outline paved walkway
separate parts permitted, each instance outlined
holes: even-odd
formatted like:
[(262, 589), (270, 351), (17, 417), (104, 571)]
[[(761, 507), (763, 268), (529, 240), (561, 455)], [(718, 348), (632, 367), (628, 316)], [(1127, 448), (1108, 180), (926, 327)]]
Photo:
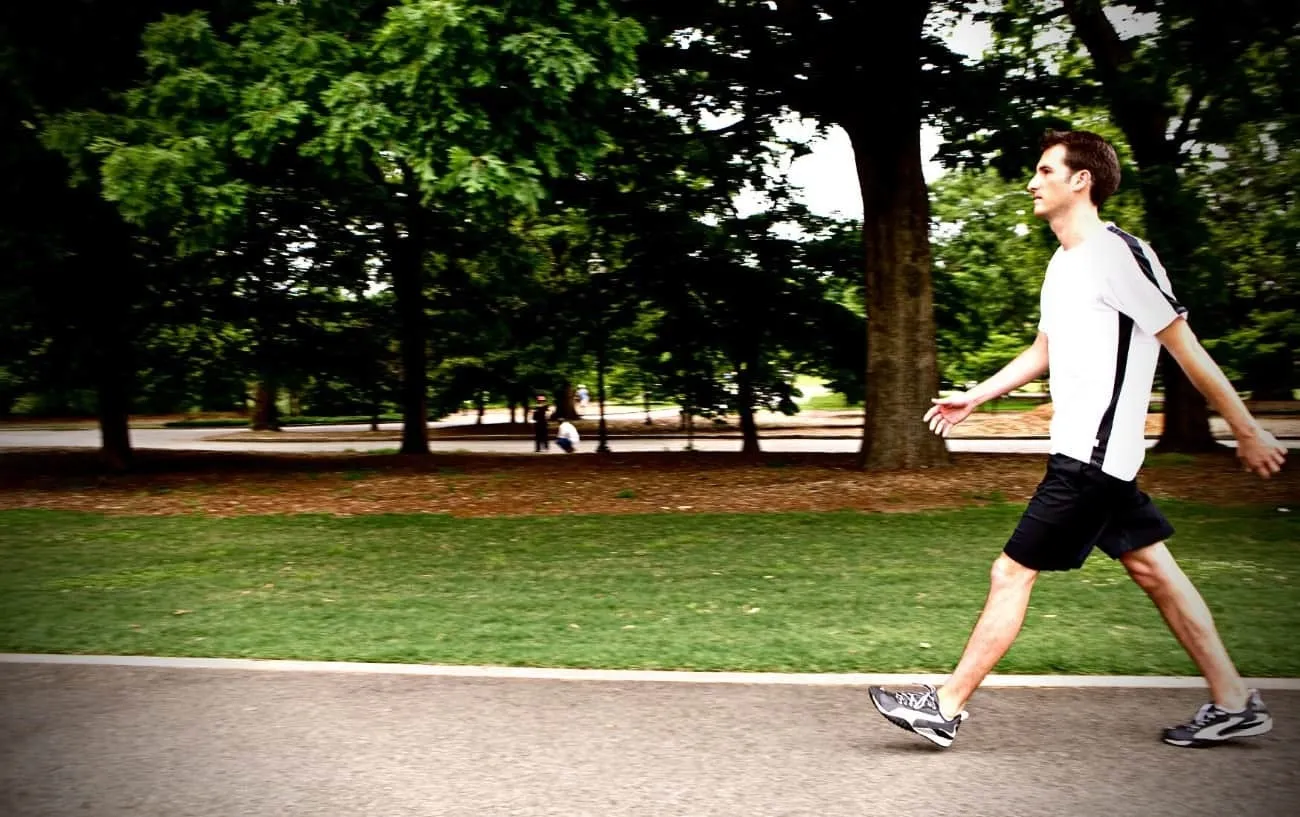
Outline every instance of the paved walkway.
[[(262, 442), (246, 439), (244, 432), (215, 429), (149, 429), (131, 430), (132, 445), (138, 449), (274, 452), (288, 453), (393, 450), (400, 444), (394, 440), (322, 441), (299, 440), (280, 442)], [(69, 448), (98, 448), (102, 442), (96, 429), (57, 430), (0, 428), (0, 449)], [(761, 437), (761, 449), (770, 452), (857, 452), (861, 445), (860, 437), (853, 435), (853, 429), (846, 429), (846, 436)], [(532, 438), (475, 437), (468, 435), (454, 439), (434, 438), (430, 440), (429, 447), (432, 452), (532, 453)], [(956, 438), (946, 440), (950, 451), (962, 452), (1046, 454), (1050, 447), (1046, 438)], [(659, 437), (629, 436), (610, 438), (610, 448), (617, 452), (682, 450), (688, 442), (683, 436)], [(726, 437), (697, 436), (693, 442), (695, 449), (705, 451), (740, 451), (742, 442), (736, 434)], [(584, 438), (579, 449), (584, 452), (594, 451), (596, 439)], [(1300, 437), (1281, 440), (1289, 449), (1300, 449)], [(334, 431), (369, 428), (336, 426), (319, 429)], [(1232, 441), (1222, 441), (1230, 447), (1236, 444)], [(1157, 441), (1149, 439), (1148, 448)]]
[(1266, 692), (1279, 724), (1270, 736), (1204, 751), (1175, 749), (1158, 743), (1159, 727), (1189, 715), (1205, 696), (1201, 689), (984, 689), (972, 703), (972, 715), (953, 748), (944, 752), (886, 723), (871, 708), (861, 687), (433, 677), (415, 675), (0, 663), (0, 813), (10, 817), (288, 817), (433, 815), (451, 817), (733, 817), (935, 817), (949, 815), (1088, 817), (1257, 817), (1291, 814), (1300, 798), (1300, 691)]

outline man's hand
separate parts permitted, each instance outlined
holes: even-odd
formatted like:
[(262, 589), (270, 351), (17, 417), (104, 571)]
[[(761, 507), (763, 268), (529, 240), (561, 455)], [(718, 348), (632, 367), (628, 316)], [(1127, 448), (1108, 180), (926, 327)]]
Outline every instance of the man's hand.
[(1253, 472), (1266, 479), (1279, 471), (1286, 457), (1287, 449), (1277, 441), (1273, 434), (1263, 429), (1257, 429), (1251, 434), (1238, 438), (1237, 455), (1246, 469)]
[(977, 404), (967, 392), (959, 392), (945, 397), (932, 399), (933, 406), (924, 415), (923, 421), (928, 423), (931, 431), (942, 436), (946, 437), (951, 428), (966, 419), (974, 410)]

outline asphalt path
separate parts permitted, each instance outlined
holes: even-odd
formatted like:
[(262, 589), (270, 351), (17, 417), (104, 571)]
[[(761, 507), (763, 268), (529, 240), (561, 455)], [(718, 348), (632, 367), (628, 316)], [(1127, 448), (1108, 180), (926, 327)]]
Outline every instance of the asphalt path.
[[(247, 439), (247, 432), (237, 430), (180, 428), (176, 429), (139, 428), (131, 430), (132, 446), (138, 449), (270, 452), (294, 453), (390, 450), (400, 444), (394, 440), (261, 442)], [(0, 428), (0, 449), (98, 448), (102, 442), (97, 429), (60, 430)], [(762, 436), (760, 442), (762, 449), (769, 452), (817, 452), (850, 453), (859, 451), (861, 442), (853, 427), (846, 427), (843, 436)], [(532, 453), (532, 438), (509, 438), (473, 436), (473, 425), (464, 425), (465, 436), (452, 439), (433, 437), (428, 446), (432, 452)], [(1046, 454), (1050, 448), (1047, 438), (951, 438), (946, 441), (950, 451), (959, 452)], [(688, 445), (685, 436), (647, 437), (639, 436), (609, 437), (610, 448), (617, 452), (682, 450)], [(741, 451), (740, 436), (727, 437), (697, 436), (691, 443), (699, 451)], [(369, 425), (343, 426), (294, 427), (293, 431), (369, 431)], [(596, 445), (595, 439), (587, 436), (580, 444), (580, 453), (592, 453)], [(1281, 440), (1289, 449), (1300, 449), (1300, 438)], [(380, 425), (384, 431), (400, 431), (400, 425)], [(1227, 439), (1221, 443), (1232, 448), (1236, 442)], [(562, 453), (553, 445), (551, 454)], [(1148, 439), (1148, 448), (1157, 440)]]
[(8, 817), (394, 817), (398, 815), (554, 817), (936, 817), (968, 815), (999, 817), (1277, 817), (1296, 813), (1300, 797), (1300, 691), (1265, 692), (1278, 724), (1270, 735), (1204, 750), (1176, 749), (1158, 742), (1159, 727), (1188, 717), (1204, 699), (1201, 689), (983, 689), (970, 704), (972, 714), (951, 750), (942, 750), (889, 724), (873, 711), (862, 687), (552, 680), (27, 664), (0, 664), (0, 813)]

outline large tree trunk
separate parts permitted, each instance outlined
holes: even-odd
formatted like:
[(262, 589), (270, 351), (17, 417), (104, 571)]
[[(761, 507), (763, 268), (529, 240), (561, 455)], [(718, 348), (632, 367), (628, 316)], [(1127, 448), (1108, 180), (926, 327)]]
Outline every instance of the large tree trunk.
[[(97, 201), (82, 232), (78, 233), (80, 250), (71, 253), (61, 279), (66, 287), (57, 296), (61, 311), (68, 316), (82, 362), (91, 366), (90, 383), (96, 393), (96, 413), (101, 439), (99, 459), (111, 471), (126, 471), (134, 461), (129, 428), (129, 415), (135, 375), (134, 340), (138, 332), (134, 310), (142, 296), (139, 278), (145, 271), (135, 253), (134, 244), (115, 214)], [(105, 275), (105, 267), (120, 270), (120, 276)]]
[[(1170, 118), (1166, 107), (1153, 98), (1153, 92), (1168, 96), (1168, 88), (1152, 88), (1134, 68), (1135, 56), (1103, 12), (1099, 0), (1062, 0), (1073, 27), (1090, 54), (1109, 101), (1109, 109), (1128, 142), (1140, 171), (1138, 182), (1145, 206), (1147, 237), (1168, 273), (1176, 295), (1196, 314), (1190, 269), (1191, 258), (1202, 236), (1197, 227), (1195, 203), (1184, 188), (1177, 170), (1180, 164), (1179, 147), (1169, 136)], [(1207, 402), (1169, 355), (1162, 353), (1161, 374), (1164, 385), (1164, 427), (1156, 450), (1186, 452), (1213, 450), (1216, 446), (1210, 430)]]
[(280, 431), (277, 403), (279, 389), (275, 383), (272, 375), (266, 374), (257, 382), (254, 400), (254, 407), (251, 425), (251, 429), (255, 431)]
[(576, 403), (576, 390), (574, 384), (565, 379), (554, 397), (554, 403), (553, 418), (573, 421), (580, 418)]
[(394, 219), (387, 220), (384, 227), (385, 249), (390, 259), (398, 325), (398, 338), (402, 371), (400, 394), (403, 423), (400, 453), (407, 455), (425, 455), (429, 453), (427, 420), (428, 416), (426, 331), (423, 255), (423, 227), (417, 204), (412, 202), (404, 227), (407, 235), (402, 236)]
[(866, 260), (867, 345), (866, 396), (861, 464), (867, 469), (897, 469), (947, 465), (945, 444), (921, 420), (938, 386), (927, 193), (920, 151), (920, 42), (928, 3), (899, 4), (882, 9), (873, 39), (897, 44), (914, 43), (912, 55), (899, 59), (897, 48), (885, 49), (892, 61), (875, 75), (889, 80), (871, 83), (871, 102), (855, 116), (841, 121), (852, 142), (863, 201), (863, 230)]

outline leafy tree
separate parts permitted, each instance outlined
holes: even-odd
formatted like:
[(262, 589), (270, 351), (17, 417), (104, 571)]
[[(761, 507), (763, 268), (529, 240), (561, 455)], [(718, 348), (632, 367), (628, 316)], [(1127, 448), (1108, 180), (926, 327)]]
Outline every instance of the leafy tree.
[(1048, 229), (1033, 217), (1023, 187), (1007, 182), (991, 170), (977, 171), (950, 171), (932, 186), (932, 210), (934, 218), (935, 285), (939, 356), (944, 377), (954, 382), (984, 379), (1011, 360), (1034, 340), (1039, 309), (1038, 290), (1055, 242)]
[[(1142, 0), (1112, 4), (1099, 0), (1009, 0), (989, 16), (1005, 39), (1027, 46), (1060, 19), (1070, 26), (1063, 48), (1049, 49), (1059, 70), (1055, 85), (1077, 88), (1079, 101), (1092, 101), (1089, 89), (1102, 100), (1133, 156), (1146, 217), (1145, 233), (1159, 253), (1183, 301), (1203, 316), (1197, 323), (1207, 335), (1223, 330), (1217, 294), (1224, 289), (1217, 264), (1199, 264), (1207, 234), (1202, 222), (1201, 198), (1188, 185), (1186, 170), (1192, 157), (1205, 145), (1226, 144), (1261, 105), (1258, 88), (1272, 85), (1259, 63), (1246, 57), (1259, 49), (1276, 49), (1295, 38), (1300, 15), (1293, 4), (1189, 0)], [(1207, 404), (1167, 354), (1160, 369), (1165, 392), (1165, 424), (1158, 448), (1165, 450), (1199, 450), (1216, 448), (1209, 430)], [(1154, 16), (1152, 24), (1123, 31), (1114, 22), (1125, 10)], [(1033, 76), (1020, 76), (1020, 89), (1033, 86)], [(1088, 55), (1087, 63), (1079, 63), (1076, 43)], [(1050, 95), (1051, 85), (1037, 85), (1038, 95)], [(1019, 95), (1024, 100), (1036, 96), (1033, 92)]]
[(843, 127), (851, 140), (864, 208), (863, 228), (867, 322), (866, 423), (861, 462), (871, 468), (933, 466), (947, 461), (944, 445), (918, 421), (938, 383), (935, 358), (928, 206), (918, 136), (925, 101), (942, 74), (960, 71), (961, 66), (926, 29), (926, 19), (938, 6), (926, 0), (879, 4), (847, 2), (775, 2), (771, 3), (706, 2), (688, 5), (656, 4), (641, 16), (659, 21), (650, 31), (667, 32), (664, 50), (643, 60), (648, 71), (671, 72), (679, 80), (665, 99), (681, 110), (710, 111), (733, 117), (732, 133), (769, 130), (773, 121), (794, 114)]
[[(1300, 381), (1300, 270), (1293, 250), (1300, 242), (1300, 207), (1296, 193), (1300, 183), (1300, 107), (1283, 95), (1294, 92), (1290, 83), (1277, 83), (1271, 91), (1278, 96), (1270, 121), (1246, 124), (1227, 149), (1200, 158), (1188, 180), (1204, 198), (1207, 232), (1206, 251), (1200, 263), (1219, 265), (1218, 277), (1227, 282), (1222, 294), (1226, 313), (1226, 331), (1206, 343), (1237, 384), (1250, 391), (1255, 400), (1290, 400)], [(1289, 59), (1294, 65), (1300, 51), (1293, 42)]]
[(319, 185), (349, 222), (378, 226), (384, 263), (395, 297), (403, 368), (403, 453), (427, 453), (426, 335), (427, 257), (468, 220), (497, 219), (504, 208), (533, 206), (542, 196), (542, 180), (582, 168), (600, 152), (603, 135), (572, 110), (595, 109), (629, 84), (639, 28), (599, 3), (579, 9), (526, 0), (497, 3), (408, 0), (401, 2), (256, 3), (250, 17), (226, 26), (201, 13), (169, 17), (147, 29), (145, 53), (150, 80), (133, 93), (132, 119), (108, 124), (106, 139), (102, 118), (89, 115), (65, 123), (104, 155), (100, 168), (106, 193), (130, 220), (170, 225), (182, 249), (220, 246), (261, 216), (255, 202), (271, 188)]
[[(134, 364), (140, 339), (150, 336), (149, 291), (179, 277), (167, 258), (102, 199), (100, 188), (93, 180), (69, 186), (66, 164), (43, 143), (47, 123), (65, 111), (89, 108), (105, 111), (120, 111), (124, 91), (140, 78), (139, 35), (145, 22), (166, 12), (192, 9), (196, 3), (158, 1), (126, 4), (50, 2), (6, 4), (0, 18), (0, 109), (6, 149), (0, 159), (0, 184), (11, 210), (0, 230), (0, 266), (6, 270), (0, 324), (6, 325), (15, 370), (25, 389), (94, 390), (93, 408), (99, 415), (103, 456), (111, 466), (126, 467), (131, 453), (128, 425)], [(220, 14), (237, 3), (214, 4)]]

